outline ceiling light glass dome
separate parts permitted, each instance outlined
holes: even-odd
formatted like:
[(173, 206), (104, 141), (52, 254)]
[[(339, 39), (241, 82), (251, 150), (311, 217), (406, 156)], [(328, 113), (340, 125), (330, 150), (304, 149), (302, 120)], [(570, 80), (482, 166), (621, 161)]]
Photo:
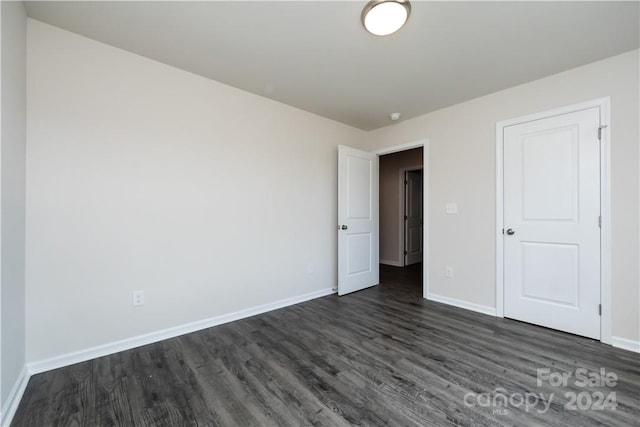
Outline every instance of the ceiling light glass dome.
[(364, 27), (372, 34), (379, 36), (386, 36), (394, 33), (404, 26), (408, 19), (411, 11), (411, 6), (408, 0), (372, 0), (364, 7), (361, 17)]

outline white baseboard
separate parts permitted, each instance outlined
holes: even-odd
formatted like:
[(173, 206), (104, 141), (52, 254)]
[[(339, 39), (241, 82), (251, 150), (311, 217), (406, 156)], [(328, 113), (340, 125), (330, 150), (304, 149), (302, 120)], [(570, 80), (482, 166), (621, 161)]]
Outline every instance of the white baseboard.
[(0, 421), (0, 426), (5, 427), (9, 427), (28, 384), (30, 377), (27, 366), (24, 366), (19, 375), (7, 398), (7, 400), (2, 406), (3, 412), (2, 410)]
[(472, 311), (492, 316), (496, 316), (497, 315), (495, 307), (490, 307), (452, 298), (446, 297), (431, 293), (427, 293), (426, 298), (433, 301), (438, 302)]
[(289, 306), (328, 295), (336, 293), (331, 287), (317, 291), (230, 313), (158, 331), (105, 344), (82, 350), (27, 364), (28, 372), (32, 375), (100, 357), (164, 340), (241, 319)]
[[(427, 299), (465, 309), (492, 316), (497, 316), (496, 308), (481, 305), (438, 295), (437, 294), (427, 293)], [(632, 340), (613, 336), (611, 342), (612, 346), (633, 352), (640, 353), (640, 341)]]
[(403, 267), (402, 263), (400, 261), (396, 261), (386, 260), (380, 259), (379, 262), (380, 264), (393, 266), (398, 267)]
[(633, 352), (640, 353), (640, 341), (637, 341), (624, 338), (617, 337), (613, 336), (611, 340), (612, 346), (626, 350), (632, 351)]

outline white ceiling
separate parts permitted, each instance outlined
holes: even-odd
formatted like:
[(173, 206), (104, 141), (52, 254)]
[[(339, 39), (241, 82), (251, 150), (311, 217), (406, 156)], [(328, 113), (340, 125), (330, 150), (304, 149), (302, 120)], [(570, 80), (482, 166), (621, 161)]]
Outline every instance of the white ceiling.
[(390, 37), (380, 38), (366, 33), (360, 23), (360, 13), (366, 1), (264, 1), (164, 2), (26, 1), (25, 6), (30, 17), (197, 74), (369, 131), (390, 124), (389, 113), (398, 112), (406, 119), (529, 81), (634, 49), (639, 47), (639, 2), (412, 2), (412, 14), (406, 27)]

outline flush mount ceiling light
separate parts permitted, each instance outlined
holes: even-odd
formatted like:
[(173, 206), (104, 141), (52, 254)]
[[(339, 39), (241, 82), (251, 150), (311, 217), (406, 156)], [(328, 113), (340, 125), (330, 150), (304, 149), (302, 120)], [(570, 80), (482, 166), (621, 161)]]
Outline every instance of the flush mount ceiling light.
[(394, 33), (404, 26), (409, 17), (411, 10), (411, 6), (408, 0), (371, 0), (365, 6), (362, 12), (361, 19), (366, 30), (375, 35), (380, 36), (386, 36)]

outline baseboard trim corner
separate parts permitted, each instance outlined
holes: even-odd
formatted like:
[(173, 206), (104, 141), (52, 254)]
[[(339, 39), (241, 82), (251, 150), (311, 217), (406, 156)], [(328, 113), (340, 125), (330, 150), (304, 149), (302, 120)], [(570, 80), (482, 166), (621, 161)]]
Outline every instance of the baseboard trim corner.
[(619, 337), (611, 337), (611, 342), (612, 346), (618, 348), (638, 353), (640, 353), (640, 341), (637, 341)]
[(426, 298), (433, 301), (449, 305), (468, 310), (492, 316), (497, 316), (496, 308), (477, 304), (465, 301), (439, 295), (431, 293), (427, 293)]
[(127, 350), (161, 341), (238, 320), (261, 314), (282, 308), (337, 293), (332, 287), (308, 293), (217, 316), (133, 337), (109, 343), (38, 361), (27, 363), (28, 374), (32, 375), (67, 366)]
[(0, 420), (0, 427), (9, 427), (17, 410), (20, 402), (25, 391), (31, 375), (26, 365), (25, 365), (21, 371), (8, 396), (6, 401), (2, 407), (3, 409)]

